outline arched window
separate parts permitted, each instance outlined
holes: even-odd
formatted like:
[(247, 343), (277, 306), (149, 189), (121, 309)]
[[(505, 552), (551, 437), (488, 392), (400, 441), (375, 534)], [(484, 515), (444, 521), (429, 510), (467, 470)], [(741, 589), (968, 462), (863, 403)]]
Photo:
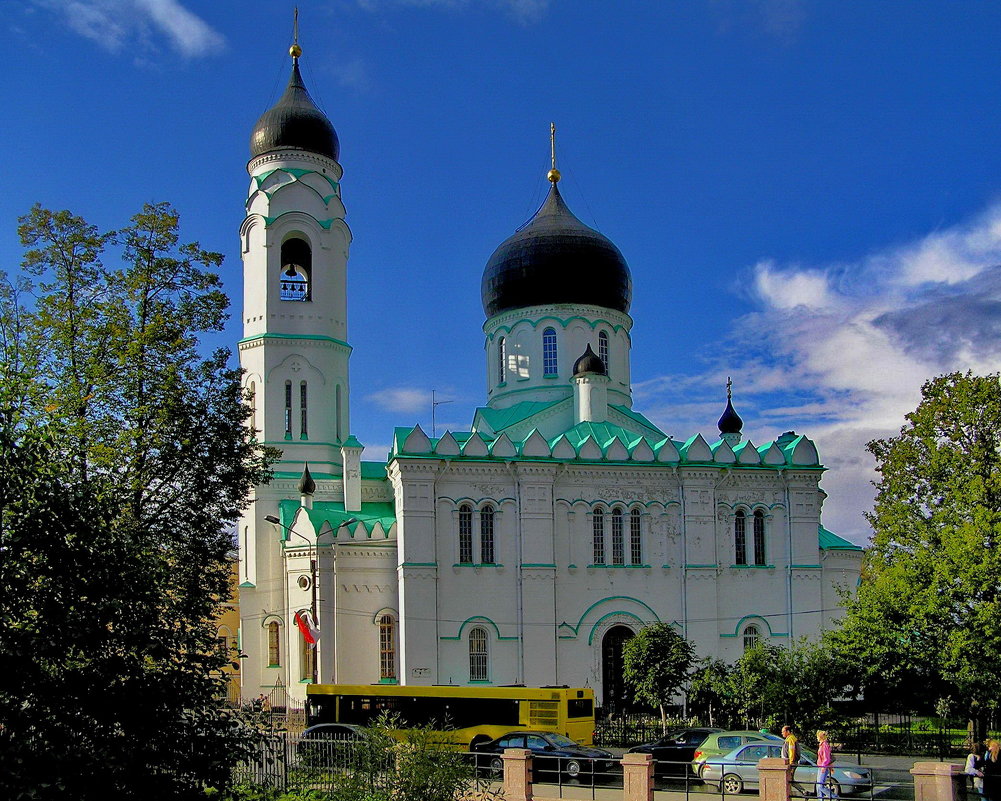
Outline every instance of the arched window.
[(554, 376), (558, 374), (557, 351), (557, 338), (555, 329), (549, 327), (544, 330), (543, 335), (543, 372), (545, 376)]
[(395, 625), (394, 618), (388, 614), (380, 617), (379, 623), (380, 645), (380, 679), (393, 680), (397, 679), (396, 668)]
[(486, 505), (480, 512), (480, 561), (484, 564), (494, 564), (495, 560), (494, 537), (494, 510), (492, 506)]
[(765, 540), (765, 522), (763, 510), (758, 510), (754, 511), (753, 521), (754, 565), (766, 565)]
[(506, 337), (501, 336), (498, 341), (497, 353), (498, 359), (498, 383), (504, 383), (506, 379), (507, 361)]
[(291, 438), (292, 432), (292, 382), (286, 379), (285, 386), (285, 408), (284, 412), (285, 434), (285, 438)]
[(605, 368), (606, 374), (610, 374), (609, 363), (609, 341), (607, 332), (603, 330), (598, 332), (598, 354)]
[(737, 510), (735, 514), (734, 529), (735, 564), (740, 565), (747, 565), (746, 535), (746, 513), (742, 510)]
[(489, 681), (488, 639), (486, 630), (480, 627), (474, 627), (469, 634), (469, 681)]
[(752, 624), (747, 626), (744, 630), (743, 635), (743, 647), (745, 651), (750, 649), (757, 645), (761, 638), (759, 630), (757, 626)]
[(638, 565), (643, 563), (641, 528), (641, 512), (637, 509), (632, 509), (630, 513), (630, 555), (632, 564)]
[(471, 564), (473, 560), (472, 535), (472, 508), (468, 505), (464, 505), (459, 508), (458, 529), (459, 562), (465, 564)]
[(291, 238), (282, 243), (281, 250), (280, 296), (281, 301), (311, 301), (311, 289), (310, 285), (311, 271), (311, 252), (309, 246), (303, 239)]
[(300, 433), (301, 438), (307, 438), (308, 434), (308, 429), (307, 424), (308, 420), (307, 411), (307, 381), (300, 381), (300, 424), (301, 428)]
[(623, 527), (623, 517), (621, 509), (617, 508), (612, 511), (611, 526), (612, 562), (613, 565), (623, 565), (625, 561), (624, 534)]
[(592, 517), (593, 559), (593, 564), (600, 565), (605, 564), (604, 521), (604, 511), (600, 506), (594, 510)]
[(279, 622), (273, 621), (267, 625), (268, 651), (268, 663), (269, 667), (277, 667), (281, 665), (280, 632)]

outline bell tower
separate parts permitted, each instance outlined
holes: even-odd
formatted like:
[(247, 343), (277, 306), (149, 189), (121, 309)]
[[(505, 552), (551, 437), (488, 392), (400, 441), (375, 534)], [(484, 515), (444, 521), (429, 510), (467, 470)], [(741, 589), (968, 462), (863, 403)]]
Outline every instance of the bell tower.
[[(319, 500), (335, 502), (345, 499), (345, 475), (353, 489), (359, 482), (355, 466), (362, 448), (350, 434), (346, 274), (351, 238), (341, 198), (339, 144), (334, 127), (308, 94), (300, 72), (301, 49), (296, 38), (290, 50), (291, 74), (281, 98), (257, 120), (250, 137), (249, 188), (240, 232), (244, 282), (243, 333), (238, 349), (258, 440), (283, 451), (271, 484), (256, 487), (238, 528), (242, 652), (241, 679), (245, 699), (269, 692), (280, 680), (297, 699), (304, 696), (304, 682), (332, 680), (335, 662), (332, 636), (322, 638), (314, 650), (297, 631), (295, 613), (308, 610), (322, 632), (333, 631), (333, 594), (316, 588), (329, 586), (331, 573), (327, 554), (321, 560), (315, 532), (307, 521), (294, 524), (282, 502), (301, 501), (308, 510), (314, 489)], [(297, 491), (294, 477), (311, 473), (317, 477), (308, 494)]]
[(254, 421), (261, 440), (283, 449), (283, 462), (294, 464), (331, 465), (325, 472), (339, 472), (341, 444), (350, 436), (346, 286), (346, 272), (351, 233), (346, 224), (340, 189), (339, 141), (332, 125), (311, 99), (300, 74), (298, 42), (291, 47), (292, 67), (289, 83), (279, 101), (261, 116), (252, 131), (248, 169), (251, 178), (241, 236), (244, 271), (243, 337), (239, 348), (248, 390), (253, 394)]

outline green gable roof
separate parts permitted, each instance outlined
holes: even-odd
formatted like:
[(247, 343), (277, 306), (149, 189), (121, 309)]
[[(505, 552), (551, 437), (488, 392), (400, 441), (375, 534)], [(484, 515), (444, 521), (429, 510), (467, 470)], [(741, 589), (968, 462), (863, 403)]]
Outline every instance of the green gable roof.
[(495, 409), (488, 407), (478, 407), (474, 413), (474, 425), (477, 418), (482, 418), (492, 430), (498, 433), (507, 428), (525, 420), (538, 413), (558, 404), (563, 403), (565, 399), (555, 401), (525, 401), (503, 409)]
[[(387, 537), (390, 529), (396, 521), (394, 504), (382, 502), (372, 503), (363, 503), (361, 511), (355, 512), (346, 512), (342, 502), (315, 501), (311, 509), (306, 510), (310, 522), (318, 533), (327, 526), (334, 531), (333, 535), (327, 535), (325, 541), (345, 541), (371, 538), (375, 524), (380, 523)], [(279, 502), (279, 518), (283, 527), (290, 527), (296, 515), (302, 507), (299, 501), (288, 499)], [(303, 542), (297, 538), (291, 538), (286, 528), (283, 531), (283, 539), (288, 540), (290, 545)], [(340, 525), (351, 519), (357, 521), (346, 526)]]
[(668, 436), (640, 413), (633, 410), (623, 405), (609, 404), (609, 407), (634, 421), (648, 430), (647, 432), (640, 432), (648, 435), (654, 432), (659, 435), (658, 440)]
[(821, 525), (819, 527), (819, 546), (821, 550), (833, 550), (860, 551), (864, 549), (850, 542), (828, 530)]

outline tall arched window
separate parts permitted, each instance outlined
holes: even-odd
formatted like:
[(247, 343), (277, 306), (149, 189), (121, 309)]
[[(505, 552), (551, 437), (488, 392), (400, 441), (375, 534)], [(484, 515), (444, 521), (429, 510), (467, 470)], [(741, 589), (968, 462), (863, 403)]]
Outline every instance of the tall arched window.
[(282, 243), (281, 250), (280, 297), (281, 301), (311, 301), (311, 253), (309, 245), (303, 240), (298, 238), (291, 238)]
[(494, 534), (494, 510), (492, 506), (488, 505), (482, 508), (480, 512), (480, 561), (484, 564), (495, 564)]
[(291, 438), (292, 434), (292, 382), (286, 379), (285, 386), (285, 438)]
[(543, 335), (543, 372), (545, 376), (554, 376), (558, 374), (557, 345), (557, 336), (554, 328), (550, 327), (544, 330)]
[(607, 332), (603, 330), (598, 332), (598, 354), (605, 368), (606, 374), (610, 373), (609, 364), (609, 340)]
[(307, 381), (300, 381), (300, 436), (305, 439), (308, 435), (308, 419), (307, 410), (308, 406), (307, 395)]
[(480, 627), (474, 627), (469, 634), (469, 681), (489, 681), (488, 637), (486, 630)]
[(281, 665), (280, 632), (279, 622), (273, 621), (267, 625), (268, 653), (268, 663), (269, 667), (277, 667)]
[(504, 383), (506, 379), (507, 363), (507, 355), (506, 338), (502, 336), (498, 339), (497, 353), (498, 361), (497, 365), (498, 369), (497, 377), (498, 383)]
[(754, 647), (761, 639), (759, 630), (757, 626), (752, 624), (747, 626), (744, 630), (743, 635), (743, 648), (746, 651)]
[(612, 562), (613, 565), (623, 565), (625, 561), (625, 553), (622, 509), (617, 508), (612, 511), (611, 526)]
[(468, 505), (462, 505), (459, 510), (458, 525), (458, 538), (459, 562), (465, 564), (471, 564), (473, 561), (472, 534), (472, 508)]
[(747, 565), (746, 533), (746, 513), (742, 510), (737, 510), (735, 514), (734, 529), (735, 564), (740, 565)]
[(637, 509), (632, 509), (630, 513), (630, 556), (632, 564), (638, 565), (643, 563), (641, 528), (641, 512)]
[(765, 540), (765, 522), (763, 510), (758, 510), (754, 511), (753, 521), (754, 565), (766, 565)]
[(593, 511), (592, 520), (593, 558), (593, 564), (600, 565), (605, 564), (604, 521), (604, 511), (600, 506)]
[(380, 617), (379, 625), (380, 643), (380, 678), (387, 680), (393, 680), (397, 679), (396, 668), (395, 625), (394, 618), (388, 614)]

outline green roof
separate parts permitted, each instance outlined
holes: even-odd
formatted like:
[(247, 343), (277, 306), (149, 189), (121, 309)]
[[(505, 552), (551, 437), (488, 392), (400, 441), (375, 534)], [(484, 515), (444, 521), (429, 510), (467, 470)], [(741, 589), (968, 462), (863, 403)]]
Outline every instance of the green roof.
[[(396, 522), (395, 504), (382, 502), (364, 503), (360, 512), (346, 512), (342, 502), (317, 501), (306, 512), (315, 530), (319, 533), (326, 525), (334, 531), (334, 536), (327, 539), (343, 541), (353, 539), (370, 538), (376, 523), (380, 523), (387, 536), (390, 529)], [(294, 544), (300, 540), (289, 540), (288, 529), (301, 507), (301, 502), (290, 499), (279, 501), (279, 517), (284, 530), (283, 538)], [(356, 521), (342, 527), (343, 523), (352, 519)]]
[(819, 525), (819, 546), (821, 550), (843, 550), (862, 551), (863, 548), (850, 542)]
[[(635, 443), (639, 435), (635, 432), (626, 429), (611, 423), (582, 422), (562, 434), (555, 437), (550, 441), (550, 448), (554, 445), (559, 436), (565, 436), (574, 447), (578, 449), (588, 437), (592, 436), (603, 451), (611, 439), (617, 438), (628, 448)], [(654, 443), (650, 443), (652, 448)]]
[(653, 432), (655, 432), (660, 435), (660, 438), (666, 437), (667, 435), (640, 413), (633, 410), (623, 405), (609, 404), (611, 408), (624, 415)]
[(361, 478), (367, 480), (375, 479), (382, 480), (388, 480), (385, 462), (361, 461)]
[(478, 407), (474, 413), (474, 423), (477, 417), (482, 417), (489, 426), (497, 433), (557, 404), (563, 403), (566, 399), (555, 401), (525, 401), (503, 409), (495, 409), (488, 407)]

